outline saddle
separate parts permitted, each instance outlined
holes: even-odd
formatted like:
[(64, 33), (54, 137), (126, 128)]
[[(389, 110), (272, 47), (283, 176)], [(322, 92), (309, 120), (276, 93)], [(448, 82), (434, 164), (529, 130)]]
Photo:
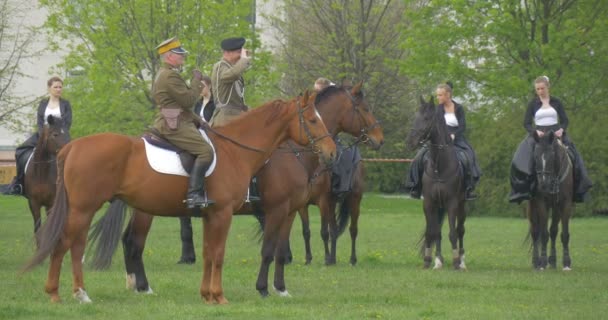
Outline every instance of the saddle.
[(143, 134), (142, 138), (152, 145), (156, 146), (163, 149), (172, 151), (177, 153), (180, 159), (182, 165), (185, 171), (190, 174), (193, 167), (194, 163), (196, 157), (192, 154), (172, 144), (167, 140), (161, 136), (160, 132), (154, 128), (150, 128), (149, 131)]

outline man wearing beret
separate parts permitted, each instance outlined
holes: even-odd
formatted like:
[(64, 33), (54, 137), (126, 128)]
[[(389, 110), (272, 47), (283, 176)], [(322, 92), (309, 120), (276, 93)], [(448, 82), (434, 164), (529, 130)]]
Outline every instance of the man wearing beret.
[(202, 137), (198, 129), (200, 125), (201, 118), (193, 112), (193, 107), (200, 96), (203, 86), (201, 81), (202, 75), (199, 70), (194, 70), (192, 79), (189, 86), (181, 76), (179, 72), (184, 62), (187, 51), (182, 48), (178, 39), (172, 38), (161, 43), (156, 49), (163, 63), (157, 74), (153, 84), (152, 93), (160, 112), (154, 124), (154, 128), (158, 130), (163, 137), (178, 147), (196, 156), (195, 162), (190, 175), (186, 204), (189, 209), (196, 209), (213, 204), (213, 200), (209, 200), (201, 194), (204, 188), (205, 174), (213, 159), (213, 152), (211, 147)]
[(244, 47), (245, 39), (241, 37), (224, 39), (221, 43), (221, 47), (223, 51), (223, 55), (222, 59), (214, 65), (211, 76), (213, 93), (216, 109), (211, 121), (211, 126), (221, 126), (248, 109), (244, 101), (244, 93), (245, 89), (244, 84), (243, 74), (250, 65), (251, 62), (246, 49)]

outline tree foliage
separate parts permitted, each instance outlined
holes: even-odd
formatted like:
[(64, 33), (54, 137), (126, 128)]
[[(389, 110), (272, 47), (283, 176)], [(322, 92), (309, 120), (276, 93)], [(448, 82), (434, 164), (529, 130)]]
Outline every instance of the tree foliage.
[(585, 1), (575, 0), (553, 1), (548, 0), (472, 1), (437, 0), (433, 1), (411, 1), (415, 10), (406, 11), (405, 19), (410, 22), (403, 34), (403, 45), (409, 56), (400, 62), (402, 72), (419, 81), (437, 83), (450, 78), (456, 85), (456, 94), (472, 112), (468, 113), (469, 137), (476, 150), (484, 174), (479, 188), (483, 198), (474, 205), (477, 212), (514, 213), (519, 214), (519, 210), (507, 204), (509, 169), (512, 154), (525, 135), (522, 125), (526, 102), (533, 97), (532, 82), (538, 75), (547, 75), (551, 80), (551, 93), (564, 101), (570, 120), (569, 133), (586, 161), (590, 175), (595, 184), (592, 203), (580, 207), (578, 211), (584, 214), (598, 207), (606, 207), (607, 199), (603, 179), (607, 173), (605, 164), (608, 154), (597, 152), (604, 148), (597, 143), (606, 133), (606, 126), (593, 126), (589, 120), (604, 116), (605, 103), (603, 97), (608, 67), (608, 45), (604, 40), (608, 30), (605, 17), (608, 12), (608, 4), (604, 1)]
[[(408, 122), (418, 100), (412, 96), (412, 83), (405, 74), (399, 74), (399, 65), (395, 62), (404, 58), (404, 51), (400, 46), (401, 31), (404, 27), (403, 17), (405, 6), (401, 1), (383, 1), (365, 0), (361, 1), (331, 0), (288, 0), (283, 2), (282, 15), (273, 19), (273, 26), (277, 34), (280, 67), (283, 73), (282, 90), (289, 94), (295, 94), (306, 88), (311, 88), (316, 78), (325, 77), (339, 84), (345, 79), (354, 82), (363, 81), (367, 99), (373, 107), (374, 115), (381, 120), (385, 135), (390, 138), (378, 153), (366, 148), (361, 149), (366, 157), (402, 157), (404, 150), (404, 139), (407, 128), (404, 124)], [(368, 177), (373, 181), (369, 186), (375, 190), (392, 191), (398, 188), (402, 181), (391, 179), (382, 180), (381, 173), (393, 172), (393, 176), (403, 176), (403, 165), (398, 165), (389, 170), (386, 166), (370, 164), (367, 170)]]
[[(85, 0), (76, 2), (65, 0), (45, 0), (40, 2), (51, 12), (47, 24), (49, 32), (60, 36), (60, 40), (52, 43), (57, 47), (67, 48), (69, 53), (61, 67), (68, 73), (66, 94), (74, 107), (74, 135), (78, 136), (99, 132), (112, 131), (131, 134), (138, 134), (151, 123), (156, 112), (151, 92), (151, 84), (161, 63), (155, 48), (162, 41), (174, 36), (179, 37), (184, 47), (190, 52), (184, 67), (184, 78), (189, 79), (191, 70), (197, 68), (209, 74), (213, 64), (221, 58), (220, 40), (232, 36), (243, 36), (251, 40), (251, 46), (259, 43), (248, 19), (251, 9), (252, 1), (226, 1), (174, 0), (168, 1), (152, 0), (103, 1)], [(260, 51), (255, 56), (253, 71), (248, 72), (248, 97), (254, 97), (252, 101), (261, 100), (256, 91), (269, 94), (266, 83), (257, 80), (271, 77), (266, 69), (269, 64), (268, 53)]]
[(16, 131), (28, 128), (31, 123), (23, 115), (28, 107), (32, 106), (37, 97), (28, 97), (15, 90), (19, 78), (28, 76), (22, 72), (22, 64), (27, 60), (40, 54), (33, 44), (37, 37), (38, 26), (34, 25), (28, 25), (26, 22), (27, 15), (31, 8), (29, 4), (18, 1), (10, 0), (0, 0), (0, 125)]

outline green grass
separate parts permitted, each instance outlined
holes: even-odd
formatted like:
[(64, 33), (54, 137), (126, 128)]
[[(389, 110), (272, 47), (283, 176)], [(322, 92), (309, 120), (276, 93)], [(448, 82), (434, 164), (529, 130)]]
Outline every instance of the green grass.
[[(198, 263), (191, 266), (175, 265), (180, 253), (179, 224), (178, 219), (158, 218), (155, 222), (144, 253), (148, 277), (154, 291), (153, 295), (136, 294), (125, 289), (121, 249), (117, 252), (111, 269), (102, 273), (85, 268), (85, 285), (93, 304), (80, 306), (71, 296), (71, 271), (69, 254), (64, 261), (60, 285), (63, 304), (52, 305), (43, 290), (48, 261), (32, 272), (19, 276), (17, 272), (33, 252), (32, 235), (32, 221), (24, 199), (0, 195), (0, 319), (224, 319), (277, 319), (281, 318), (322, 319), (594, 319), (608, 318), (608, 243), (606, 236), (608, 220), (601, 218), (577, 218), (571, 222), (571, 252), (574, 271), (548, 270), (540, 272), (531, 270), (528, 246), (523, 244), (527, 231), (527, 222), (523, 219), (491, 217), (472, 217), (467, 220), (465, 241), (468, 272), (454, 272), (449, 267), (438, 271), (422, 270), (416, 246), (424, 225), (419, 201), (367, 193), (362, 206), (358, 244), (359, 263), (356, 267), (349, 266), (350, 242), (347, 231), (338, 243), (338, 265), (330, 267), (324, 266), (318, 212), (311, 207), (313, 238), (313, 264), (305, 267), (300, 224), (296, 222), (291, 236), (295, 262), (286, 268), (286, 283), (292, 298), (282, 298), (275, 294), (266, 299), (261, 299), (255, 289), (260, 247), (255, 238), (255, 220), (250, 217), (234, 217), (227, 248), (223, 283), (226, 296), (231, 303), (226, 306), (208, 306), (202, 302), (198, 293), (202, 272), (200, 257), (201, 220), (194, 221)], [(444, 226), (444, 255), (449, 258), (448, 227)], [(561, 261), (561, 248), (559, 244), (557, 260)]]

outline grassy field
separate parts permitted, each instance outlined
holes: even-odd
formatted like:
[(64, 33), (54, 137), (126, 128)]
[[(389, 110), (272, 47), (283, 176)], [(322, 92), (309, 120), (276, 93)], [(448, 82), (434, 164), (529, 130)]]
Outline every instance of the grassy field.
[[(200, 258), (193, 266), (175, 265), (180, 253), (179, 224), (178, 219), (158, 218), (149, 237), (144, 256), (149, 280), (154, 291), (152, 295), (136, 294), (125, 289), (124, 270), (121, 251), (116, 253), (112, 269), (102, 272), (85, 269), (85, 285), (93, 304), (80, 306), (71, 296), (71, 274), (69, 256), (64, 260), (60, 291), (64, 303), (52, 305), (43, 290), (48, 263), (27, 274), (19, 275), (18, 270), (33, 252), (31, 219), (26, 201), (21, 198), (0, 196), (0, 319), (277, 319), (281, 318), (318, 319), (595, 319), (608, 318), (608, 220), (604, 218), (573, 219), (571, 226), (571, 252), (574, 271), (549, 270), (538, 272), (531, 269), (528, 248), (523, 242), (527, 232), (527, 222), (523, 219), (491, 217), (472, 217), (466, 222), (467, 271), (457, 272), (447, 268), (437, 271), (421, 270), (422, 260), (417, 254), (416, 244), (424, 224), (419, 201), (368, 193), (364, 199), (358, 243), (359, 265), (349, 266), (350, 242), (347, 232), (338, 243), (338, 265), (330, 267), (323, 266), (318, 212), (311, 207), (313, 235), (313, 264), (305, 267), (300, 225), (296, 223), (291, 236), (295, 262), (286, 268), (286, 283), (292, 298), (282, 298), (275, 294), (266, 299), (259, 298), (255, 285), (259, 263), (259, 247), (255, 235), (255, 220), (250, 217), (234, 217), (227, 248), (224, 276), (224, 291), (231, 304), (224, 306), (209, 306), (202, 303), (198, 292), (202, 275)], [(195, 220), (195, 239), (201, 239), (200, 220)], [(444, 255), (449, 256), (446, 226), (444, 226)], [(200, 257), (200, 242), (195, 242), (196, 247)], [(560, 245), (558, 260), (562, 261)]]

